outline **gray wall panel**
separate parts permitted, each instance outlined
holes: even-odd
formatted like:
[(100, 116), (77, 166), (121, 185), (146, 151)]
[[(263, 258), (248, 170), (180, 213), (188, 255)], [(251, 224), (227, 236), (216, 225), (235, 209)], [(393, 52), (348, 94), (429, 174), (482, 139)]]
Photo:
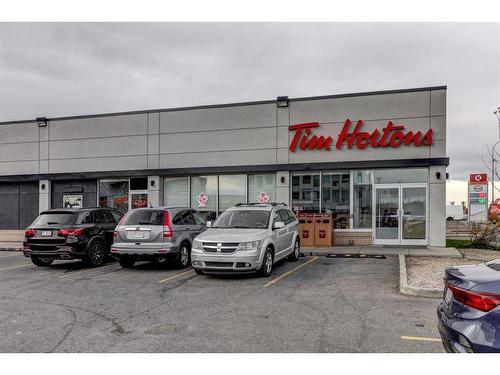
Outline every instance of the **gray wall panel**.
[(136, 135), (142, 135), (147, 133), (147, 118), (146, 114), (127, 115), (103, 117), (75, 119), (67, 120), (55, 120), (49, 122), (50, 130), (50, 140), (72, 139), (98, 137)]
[(435, 90), (437, 91), (432, 91), (430, 92), (431, 98), (431, 116), (439, 116), (446, 115), (446, 90)]
[(37, 142), (39, 139), (39, 127), (34, 123), (21, 123), (19, 124), (14, 124), (0, 125), (0, 143), (29, 142)]
[(0, 160), (4, 162), (7, 161), (37, 160), (38, 160), (39, 156), (39, 147), (38, 143), (20, 143), (4, 144), (0, 144)]
[(253, 105), (215, 108), (165, 112), (160, 113), (160, 133), (186, 132), (191, 131), (248, 128), (257, 127), (274, 126), (276, 122), (276, 104), (264, 104), (262, 105)]
[(49, 153), (51, 161), (57, 159), (87, 157), (110, 157), (134, 155), (147, 155), (147, 136), (137, 136), (110, 138), (100, 138), (81, 140), (51, 141), (49, 147)]
[(436, 140), (446, 140), (446, 116), (438, 116), (436, 117), (431, 117), (430, 119), (431, 127), (433, 130), (433, 139)]
[(31, 174), (35, 174), (39, 173), (39, 161), (35, 160), (36, 161), (24, 161), (0, 162), (0, 175), (14, 175)]
[(177, 154), (165, 155), (160, 155), (160, 168), (171, 168), (194, 167), (219, 166), (249, 165), (274, 164), (276, 161), (276, 150), (272, 149), (271, 150), (220, 152), (201, 153), (176, 155)]
[(384, 95), (375, 95), (355, 97), (349, 97), (319, 100), (290, 102), (290, 123), (295, 123), (315, 121), (322, 122), (341, 122), (348, 118), (365, 120), (382, 119), (403, 118), (429, 116), (430, 110), (430, 91), (424, 91), (420, 92), (415, 92)]
[(177, 134), (162, 134), (160, 137), (160, 153), (175, 153), (196, 152), (213, 151), (236, 150), (248, 150), (272, 148), (274, 149), (276, 145), (276, 127), (271, 128), (249, 129), (206, 132), (185, 133)]
[(297, 150), (293, 153), (290, 152), (290, 163), (297, 163), (332, 162), (359, 160), (384, 160), (401, 159), (428, 158), (430, 155), (429, 147), (400, 146), (399, 148), (393, 148), (389, 147), (385, 148), (368, 148), (361, 150), (354, 149), (349, 150), (346, 146), (341, 150), (337, 150), (334, 146), (330, 151), (318, 150)]
[(147, 169), (147, 156), (132, 156), (120, 157), (107, 158), (96, 158), (74, 159), (66, 159), (50, 160), (49, 173), (83, 172), (92, 171), (103, 171), (124, 170)]

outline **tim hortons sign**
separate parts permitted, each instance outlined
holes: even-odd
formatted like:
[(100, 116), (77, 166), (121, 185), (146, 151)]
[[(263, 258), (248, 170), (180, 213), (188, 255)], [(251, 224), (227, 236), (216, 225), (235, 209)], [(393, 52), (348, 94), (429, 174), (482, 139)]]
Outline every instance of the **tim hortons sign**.
[(296, 149), (305, 150), (311, 150), (315, 149), (319, 150), (330, 151), (332, 146), (340, 150), (345, 146), (349, 149), (355, 148), (362, 149), (369, 147), (391, 147), (395, 148), (402, 145), (425, 146), (429, 146), (433, 144), (432, 135), (432, 129), (428, 129), (424, 134), (420, 131), (415, 132), (407, 130), (404, 125), (396, 125), (390, 120), (383, 129), (375, 129), (371, 133), (362, 131), (363, 121), (359, 119), (354, 126), (350, 119), (346, 119), (342, 129), (335, 139), (330, 135), (320, 134), (314, 133), (314, 130), (320, 127), (319, 122), (310, 122), (291, 125), (287, 128), (294, 133), (289, 146), (289, 150), (294, 153)]

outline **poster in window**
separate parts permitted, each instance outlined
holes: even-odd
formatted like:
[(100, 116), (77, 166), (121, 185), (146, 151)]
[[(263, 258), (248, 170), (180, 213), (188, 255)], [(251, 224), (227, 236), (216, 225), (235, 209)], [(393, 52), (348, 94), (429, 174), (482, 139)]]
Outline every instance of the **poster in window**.
[(66, 194), (64, 195), (63, 196), (63, 208), (82, 208), (83, 206), (83, 195), (81, 194)]

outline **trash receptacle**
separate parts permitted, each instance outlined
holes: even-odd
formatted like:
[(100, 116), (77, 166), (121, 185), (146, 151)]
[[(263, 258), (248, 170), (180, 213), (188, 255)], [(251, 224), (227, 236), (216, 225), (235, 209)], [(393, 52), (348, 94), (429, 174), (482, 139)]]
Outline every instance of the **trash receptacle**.
[(331, 247), (333, 243), (333, 222), (331, 214), (316, 214), (314, 219), (315, 223), (314, 228), (314, 245), (320, 247)]

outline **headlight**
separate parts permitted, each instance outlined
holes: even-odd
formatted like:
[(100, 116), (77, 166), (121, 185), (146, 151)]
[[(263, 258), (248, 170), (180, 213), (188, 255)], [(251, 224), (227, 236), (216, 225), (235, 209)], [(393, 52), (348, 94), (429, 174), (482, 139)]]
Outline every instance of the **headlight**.
[(256, 250), (260, 248), (261, 241), (259, 239), (258, 241), (246, 242), (240, 243), (238, 247), (238, 250), (243, 251), (252, 250)]
[(192, 248), (198, 250), (202, 250), (203, 248), (202, 242), (197, 240), (194, 240), (192, 244)]

